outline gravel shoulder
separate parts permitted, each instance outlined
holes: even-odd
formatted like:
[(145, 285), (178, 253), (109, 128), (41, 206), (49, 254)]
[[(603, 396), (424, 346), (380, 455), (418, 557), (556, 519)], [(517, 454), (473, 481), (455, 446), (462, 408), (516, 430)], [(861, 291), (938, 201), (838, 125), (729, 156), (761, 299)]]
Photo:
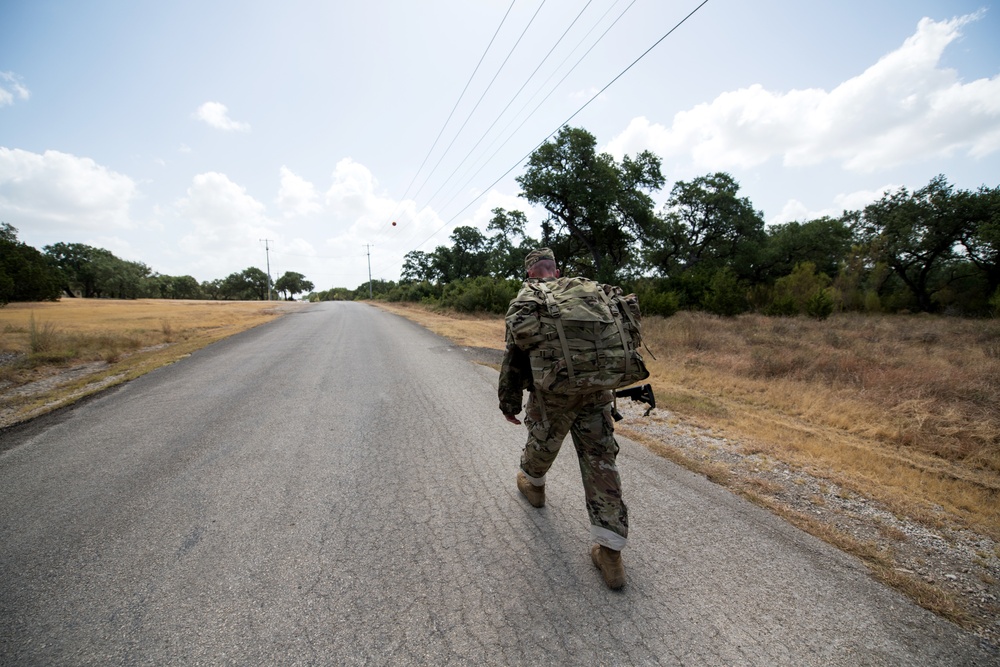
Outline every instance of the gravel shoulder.
[(624, 418), (619, 427), (620, 433), (690, 468), (703, 473), (724, 486), (775, 512), (799, 527), (858, 556), (879, 579), (906, 592), (920, 604), (943, 615), (971, 631), (1000, 653), (1000, 542), (952, 524), (942, 510), (937, 525), (931, 526), (895, 514), (875, 501), (846, 490), (817, 471), (797, 469), (758, 453), (748, 453), (742, 444), (719, 436), (704, 428), (684, 422), (668, 410), (660, 406), (644, 417), (645, 407), (630, 401), (620, 401), (618, 407)]

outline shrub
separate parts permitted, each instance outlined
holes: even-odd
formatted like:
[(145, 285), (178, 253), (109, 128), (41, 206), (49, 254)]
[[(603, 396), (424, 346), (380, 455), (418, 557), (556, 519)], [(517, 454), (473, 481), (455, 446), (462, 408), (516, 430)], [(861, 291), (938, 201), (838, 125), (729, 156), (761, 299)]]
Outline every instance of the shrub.
[(786, 294), (773, 297), (771, 303), (765, 307), (763, 311), (765, 315), (779, 317), (789, 317), (798, 314), (799, 310), (794, 298), (790, 295)]
[(59, 333), (54, 324), (50, 322), (46, 322), (39, 325), (36, 321), (32, 313), (29, 320), (29, 345), (32, 354), (43, 354), (52, 351), (56, 346), (60, 338)]
[(441, 289), (427, 281), (417, 282), (402, 283), (390, 289), (386, 295), (386, 299), (391, 302), (421, 302), (434, 301), (441, 295)]
[(499, 280), (489, 277), (481, 276), (473, 278), (456, 280), (445, 285), (439, 300), (441, 306), (465, 313), (482, 312), (498, 314), (505, 314), (511, 300), (517, 295), (522, 283), (517, 280)]
[(882, 312), (881, 300), (877, 292), (870, 290), (865, 293), (864, 300), (864, 312), (873, 314)]
[(679, 309), (679, 295), (674, 291), (666, 292), (644, 291), (637, 294), (641, 312), (643, 316), (654, 316), (669, 317), (675, 314)]
[(806, 314), (817, 319), (823, 320), (830, 316), (834, 309), (834, 300), (830, 288), (816, 291), (807, 301), (805, 305)]
[(707, 292), (704, 297), (703, 304), (708, 311), (722, 316), (734, 316), (746, 311), (748, 307), (746, 291), (739, 282), (735, 274), (730, 268), (727, 267), (716, 272), (712, 277), (709, 283)]

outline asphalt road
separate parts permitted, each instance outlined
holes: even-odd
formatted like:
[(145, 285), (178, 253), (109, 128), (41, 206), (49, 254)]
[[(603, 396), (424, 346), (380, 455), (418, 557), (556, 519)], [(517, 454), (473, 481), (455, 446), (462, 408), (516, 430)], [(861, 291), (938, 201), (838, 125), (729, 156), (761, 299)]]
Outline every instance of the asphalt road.
[(513, 483), (525, 431), (504, 421), (496, 407), (496, 371), (470, 362), (466, 354), (409, 322), (361, 303), (323, 303), (231, 338), (83, 404), (0, 437), (0, 665), (744, 665), (996, 665), (1000, 659), (966, 634), (877, 583), (855, 561), (720, 488), (623, 439), (620, 461), (632, 527), (625, 589), (609, 592), (589, 558), (588, 526), (575, 456), (569, 440), (549, 477), (546, 508), (535, 510), (519, 496)]

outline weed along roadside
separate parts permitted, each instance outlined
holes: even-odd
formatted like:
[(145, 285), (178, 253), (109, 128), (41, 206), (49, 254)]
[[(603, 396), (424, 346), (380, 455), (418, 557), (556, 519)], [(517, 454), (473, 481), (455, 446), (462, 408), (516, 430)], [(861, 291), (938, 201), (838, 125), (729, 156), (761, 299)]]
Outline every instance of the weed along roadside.
[[(1000, 648), (1000, 385), (1000, 320), (971, 320), (920, 315), (888, 316), (836, 315), (824, 320), (746, 315), (729, 318), (683, 312), (668, 318), (648, 317), (643, 322), (644, 339), (657, 358), (647, 359), (658, 407), (647, 418), (641, 406), (625, 400), (617, 405), (626, 418), (616, 427), (623, 435), (776, 513), (795, 525), (861, 560), (875, 577), (910, 597), (918, 604), (966, 628)], [(416, 305), (378, 302), (379, 307), (405, 317), (464, 347), (495, 351), (481, 356), (492, 367), (505, 337), (502, 317), (456, 315)]]
[(301, 302), (197, 301), (149, 299), (127, 300), (63, 299), (57, 302), (12, 303), (0, 309), (0, 429), (31, 419), (171, 363), (216, 341), (272, 320), (294, 309), (305, 307)]

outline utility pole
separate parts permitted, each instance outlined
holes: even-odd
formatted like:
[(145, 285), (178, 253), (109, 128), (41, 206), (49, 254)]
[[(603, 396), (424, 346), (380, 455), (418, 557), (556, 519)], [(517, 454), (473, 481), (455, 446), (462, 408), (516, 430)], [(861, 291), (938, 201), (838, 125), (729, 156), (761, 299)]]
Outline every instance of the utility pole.
[(368, 257), (368, 263), (369, 285), (369, 298), (372, 299), (372, 284), (370, 258), (370, 250), (371, 244), (365, 244), (366, 249), (366, 253)]
[(266, 239), (259, 239), (264, 242), (265, 242), (265, 246), (267, 266), (267, 300), (270, 301), (271, 289), (271, 284), (269, 262), (269, 248), (268, 244), (270, 240)]

